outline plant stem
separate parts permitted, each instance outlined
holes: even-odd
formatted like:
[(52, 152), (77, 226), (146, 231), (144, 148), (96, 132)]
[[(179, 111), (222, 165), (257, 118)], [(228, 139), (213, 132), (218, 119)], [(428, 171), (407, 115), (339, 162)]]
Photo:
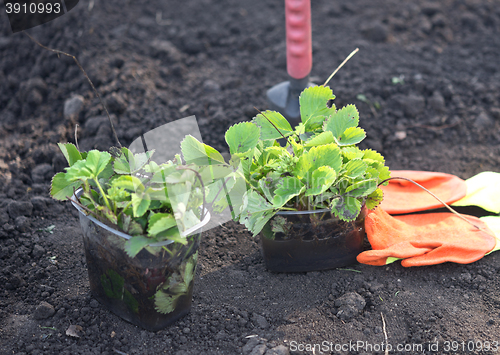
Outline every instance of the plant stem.
[(166, 246), (162, 246), (163, 249), (168, 252), (171, 257), (174, 255), (172, 251), (169, 250)]
[(108, 208), (109, 211), (113, 211), (113, 210), (110, 206), (110, 205), (105, 193), (100, 184), (98, 181), (97, 177), (96, 176), (95, 181), (97, 186), (102, 196), (107, 208)]

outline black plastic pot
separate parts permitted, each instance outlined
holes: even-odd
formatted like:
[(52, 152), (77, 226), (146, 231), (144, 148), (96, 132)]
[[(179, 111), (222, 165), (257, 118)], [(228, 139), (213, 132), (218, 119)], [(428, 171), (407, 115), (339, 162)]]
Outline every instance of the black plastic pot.
[[(356, 262), (356, 256), (363, 251), (363, 240), (365, 235), (364, 220), (366, 213), (365, 208), (354, 222), (344, 222), (335, 217), (327, 208), (323, 210), (279, 212), (266, 225), (262, 231), (261, 238), (264, 261), (267, 269), (274, 272), (303, 272), (325, 270), (349, 265)], [(275, 230), (278, 225), (280, 232), (273, 232), (273, 225)]]
[(201, 228), (210, 220), (208, 212), (203, 222), (185, 232), (189, 244), (185, 245), (168, 240), (160, 243), (149, 244), (152, 253), (144, 249), (131, 259), (124, 251), (125, 242), (132, 237), (110, 227), (97, 220), (91, 216), (87, 216), (80, 207), (73, 202), (74, 206), (79, 210), (80, 222), (83, 232), (83, 239), (88, 270), (91, 294), (108, 309), (125, 320), (148, 330), (155, 331), (163, 328), (171, 324), (188, 313), (191, 307), (194, 278), (201, 235)]

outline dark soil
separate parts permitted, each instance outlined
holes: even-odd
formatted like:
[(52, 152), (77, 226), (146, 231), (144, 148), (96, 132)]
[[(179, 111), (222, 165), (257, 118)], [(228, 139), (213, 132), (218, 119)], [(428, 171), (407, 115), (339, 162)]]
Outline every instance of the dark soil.
[[(406, 269), (395, 263), (381, 268), (356, 264), (347, 269), (291, 274), (266, 272), (258, 243), (241, 227), (231, 222), (204, 233), (191, 313), (174, 325), (153, 334), (117, 318), (91, 297), (78, 217), (71, 204), (52, 201), (47, 194), (51, 176), (66, 164), (55, 143), (73, 140), (77, 123), (80, 149), (107, 148), (113, 144), (112, 132), (97, 98), (71, 58), (61, 57), (37, 46), (21, 33), (13, 35), (2, 7), (0, 20), (0, 354), (289, 354), (300, 344), (332, 344), (333, 353), (348, 354), (384, 353), (380, 346), (386, 335), (391, 346), (407, 345), (405, 354), (444, 353), (448, 344), (452, 353), (494, 354), (500, 338), (500, 253), (494, 253), (471, 265), (448, 264)], [(499, 171), (500, 160), (500, 10), (497, 2), (489, 0), (445, 0), (437, 2), (398, 0), (313, 0), (313, 81), (320, 84), (356, 46), (361, 49), (330, 83), (337, 95), (336, 106), (356, 103), (368, 136), (363, 145), (383, 152), (391, 169), (415, 169), (447, 172), (466, 178), (487, 170)], [(265, 90), (286, 79), (284, 16), (283, 1), (190, 0), (180, 1), (83, 0), (68, 14), (29, 31), (40, 43), (76, 55), (100, 92), (113, 115), (122, 144), (127, 145), (144, 132), (176, 119), (196, 115), (204, 142), (224, 150), (223, 132), (232, 124), (252, 118), (255, 107), (266, 109)], [(80, 338), (65, 335), (71, 324)], [(344, 345), (358, 342), (367, 342), (356, 350)], [(319, 347), (302, 353), (320, 354)], [(489, 343), (490, 351), (478, 350)]]

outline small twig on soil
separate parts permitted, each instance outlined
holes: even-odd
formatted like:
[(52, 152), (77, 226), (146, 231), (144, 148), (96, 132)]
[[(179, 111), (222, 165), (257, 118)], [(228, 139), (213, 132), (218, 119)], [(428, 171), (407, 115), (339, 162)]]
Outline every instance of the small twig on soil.
[(45, 49), (53, 52), (59, 55), (63, 55), (72, 58), (83, 73), (87, 79), (94, 92), (99, 99), (106, 113), (111, 126), (114, 137), (116, 141), (120, 148), (122, 147), (117, 135), (114, 125), (111, 118), (106, 106), (103, 101), (90, 78), (79, 62), (75, 56), (64, 52), (59, 50), (49, 48), (43, 45), (28, 33), (23, 31), (31, 40), (41, 47)]
[(350, 271), (360, 273), (362, 273), (362, 271), (354, 269), (344, 268), (337, 268), (336, 270), (346, 271)]
[(77, 134), (78, 124), (75, 124), (75, 144), (77, 148), (78, 151), (80, 151), (78, 141)]
[(118, 354), (123, 355), (129, 355), (128, 353), (118, 350), (117, 349), (113, 347), (113, 351)]
[(388, 342), (388, 338), (386, 330), (386, 325), (384, 317), (382, 311), (381, 314), (383, 326), (383, 331), (385, 339), (385, 346), (386, 344), (385, 351), (385, 355), (388, 355), (389, 353), (388, 346), (387, 348)]
[(347, 62), (351, 57), (359, 51), (359, 48), (356, 48), (354, 51), (349, 54), (349, 55), (337, 68), (329, 77), (325, 82), (322, 86), (326, 86), (328, 83), (333, 77)]

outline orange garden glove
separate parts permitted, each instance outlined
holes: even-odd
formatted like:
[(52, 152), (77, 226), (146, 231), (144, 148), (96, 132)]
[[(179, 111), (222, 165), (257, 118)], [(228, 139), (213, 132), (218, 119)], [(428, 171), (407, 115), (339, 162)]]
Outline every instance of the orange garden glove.
[[(365, 220), (365, 226), (368, 238), (373, 250), (363, 252), (357, 256), (358, 262), (371, 265), (384, 265), (399, 259), (404, 259), (401, 263), (403, 267), (430, 265), (448, 262), (454, 262), (464, 264), (480, 260), (484, 255), (500, 248), (500, 217), (485, 217), (481, 219), (470, 216), (463, 216), (481, 229), (480, 230), (451, 213), (438, 213), (406, 215), (393, 217), (380, 208), (374, 210), (369, 212)], [(491, 230), (491, 226), (496, 231)]]
[[(373, 250), (363, 252), (358, 257), (358, 262), (373, 265), (385, 265), (400, 259), (405, 267), (437, 264), (445, 262), (471, 263), (496, 250), (500, 250), (500, 215), (480, 218), (462, 215), (482, 230), (479, 230), (452, 213), (440, 213), (418, 214), (391, 217), (388, 213), (397, 214), (428, 210), (442, 207), (441, 203), (422, 189), (406, 180), (391, 180), (388, 186), (382, 187), (384, 194), (384, 202), (374, 211), (370, 211), (365, 220), (367, 236)], [(484, 172), (464, 181), (455, 176), (441, 173), (414, 171), (392, 171), (392, 177), (405, 177), (413, 180), (431, 191), (445, 202), (454, 206), (478, 206), (489, 212), (500, 213), (500, 173)]]
[[(412, 183), (405, 180), (391, 180), (387, 186), (380, 186), (384, 193), (384, 198), (380, 207), (390, 214), (402, 214), (428, 210), (443, 207), (441, 203), (428, 193)], [(453, 175), (437, 172), (415, 171), (409, 171), (402, 170), (398, 171), (391, 171), (391, 176), (408, 178), (416, 182), (429, 190), (446, 203), (450, 204), (461, 199), (466, 196), (467, 186), (465, 181)]]

